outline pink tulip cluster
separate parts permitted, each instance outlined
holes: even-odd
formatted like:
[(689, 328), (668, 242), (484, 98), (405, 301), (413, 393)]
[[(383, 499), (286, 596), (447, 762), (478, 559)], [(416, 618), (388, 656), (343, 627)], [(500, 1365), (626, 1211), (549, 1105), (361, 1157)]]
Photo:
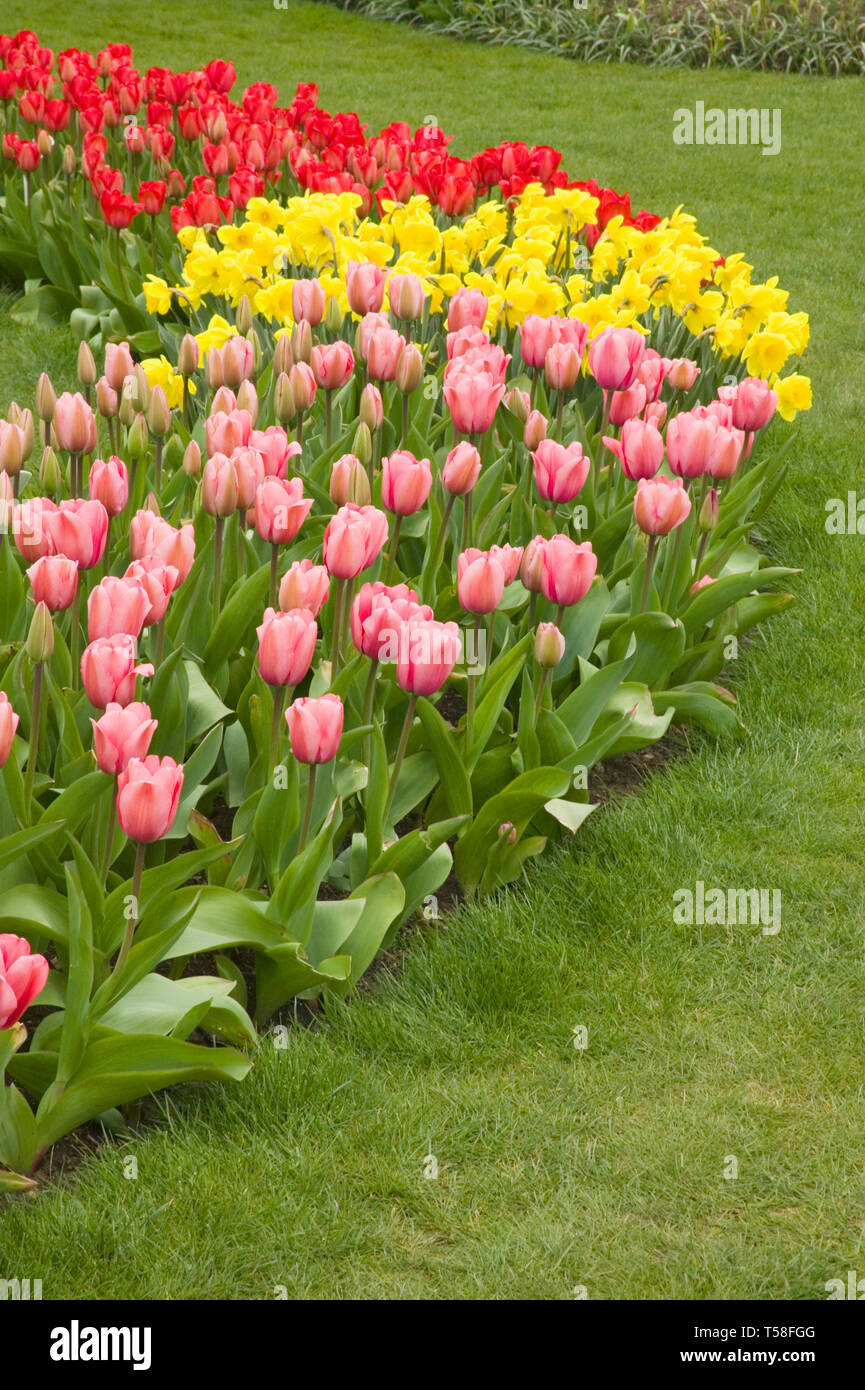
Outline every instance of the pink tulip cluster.
[(447, 335), (448, 362), (444, 370), (443, 395), (456, 431), (473, 436), (482, 434), (490, 429), (505, 391), (505, 375), (510, 357), (498, 346), (493, 344), (483, 330), (473, 325), (466, 325)]

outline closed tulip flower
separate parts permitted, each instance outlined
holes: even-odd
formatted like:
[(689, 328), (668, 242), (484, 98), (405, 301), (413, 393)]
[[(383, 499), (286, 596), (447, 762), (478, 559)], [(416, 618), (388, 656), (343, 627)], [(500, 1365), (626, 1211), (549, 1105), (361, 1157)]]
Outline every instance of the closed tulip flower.
[(74, 560), (81, 569), (89, 569), (98, 564), (104, 553), (108, 534), (109, 514), (100, 500), (85, 500), (76, 498), (62, 501), (57, 509), (46, 513), (44, 519), (51, 533), (54, 551)]
[(146, 627), (159, 623), (165, 615), (170, 597), (179, 583), (179, 574), (175, 567), (163, 563), (160, 559), (153, 557), (145, 557), (140, 560), (131, 562), (125, 573), (124, 578), (136, 581), (142, 586), (148, 597), (150, 606), (142, 625)]
[(535, 659), (544, 670), (550, 670), (560, 663), (565, 653), (566, 644), (564, 636), (555, 624), (546, 622), (538, 623), (535, 636), (534, 651)]
[(119, 775), (117, 801), (118, 818), (121, 828), (128, 837), (139, 844), (151, 843), (163, 837), (172, 826), (177, 815), (185, 772), (172, 758), (149, 755), (143, 759), (132, 757)]
[(341, 699), (335, 693), (328, 693), (318, 698), (302, 697), (292, 702), (285, 715), (289, 730), (292, 753), (299, 762), (318, 765), (335, 759), (342, 733), (344, 720), (344, 709)]
[(488, 311), (489, 302), (480, 290), (463, 287), (449, 301), (447, 326), (450, 331), (456, 331), (465, 327), (475, 327), (483, 329)]
[(736, 386), (719, 389), (719, 398), (732, 405), (732, 423), (735, 428), (751, 433), (766, 426), (774, 415), (777, 404), (777, 393), (769, 387), (766, 382), (758, 378), (746, 378)]
[(355, 367), (354, 355), (350, 346), (346, 342), (339, 341), (329, 345), (316, 345), (312, 350), (310, 364), (317, 386), (324, 390), (341, 389), (351, 378)]
[(4, 420), (0, 420), (0, 471), (14, 477), (20, 472), (24, 457), (24, 433), (17, 424)]
[(482, 367), (475, 367), (466, 356), (454, 359), (445, 370), (443, 392), (454, 426), (458, 431), (468, 434), (484, 433), (491, 428), (496, 412), (504, 394), (504, 385), (489, 371)]
[(291, 368), (289, 379), (293, 401), (297, 412), (304, 412), (312, 408), (316, 397), (316, 380), (311, 367), (305, 362), (299, 361)]
[(295, 538), (312, 505), (312, 499), (303, 498), (303, 482), (299, 477), (287, 481), (276, 477), (264, 478), (256, 491), (253, 509), (255, 530), (262, 540), (275, 544), (287, 544)]
[(19, 722), (19, 717), (15, 712), (5, 692), (0, 692), (0, 767), (4, 766), (8, 759)]
[(275, 686), (293, 686), (302, 681), (310, 669), (318, 634), (317, 623), (311, 612), (300, 608), (280, 613), (268, 607), (257, 631), (259, 643), (258, 660), (261, 676), (269, 684)]
[(382, 504), (390, 511), (400, 516), (410, 515), (419, 511), (428, 498), (432, 483), (430, 459), (417, 459), (409, 450), (398, 450), (382, 460)]
[(215, 453), (209, 458), (204, 466), (201, 477), (201, 502), (204, 509), (208, 514), (223, 518), (231, 515), (238, 509), (239, 499), (238, 478), (232, 459), (221, 453)]
[(541, 591), (544, 597), (562, 607), (574, 605), (584, 597), (590, 588), (597, 569), (597, 558), (589, 541), (577, 544), (564, 534), (557, 534), (545, 541), (542, 552), (541, 579)]
[(544, 363), (545, 375), (548, 387), (561, 391), (570, 391), (575, 386), (580, 374), (581, 356), (576, 347), (569, 343), (555, 343), (548, 349)]
[(554, 319), (534, 314), (527, 314), (520, 326), (520, 349), (522, 360), (525, 365), (539, 370), (544, 368), (548, 352), (557, 341)]
[(146, 757), (157, 723), (151, 716), (151, 709), (146, 703), (134, 702), (124, 706), (113, 702), (108, 704), (104, 713), (98, 720), (90, 719), (93, 730), (94, 752), (99, 767), (109, 775), (116, 776), (125, 768), (132, 757), (142, 759)]
[(345, 277), (347, 299), (352, 312), (361, 316), (371, 312), (379, 312), (382, 307), (386, 278), (385, 273), (373, 262), (360, 263), (350, 260), (347, 264)]
[(636, 379), (644, 357), (645, 345), (643, 336), (633, 329), (607, 327), (589, 345), (589, 367), (594, 378), (604, 390), (613, 391), (627, 390)]
[(418, 276), (412, 273), (391, 275), (387, 283), (390, 310), (398, 320), (411, 321), (418, 319), (422, 316), (426, 295), (422, 284)]
[(640, 415), (647, 404), (647, 390), (642, 381), (636, 380), (627, 390), (612, 392), (609, 398), (608, 420), (611, 425), (619, 427)]
[(441, 689), (451, 674), (461, 652), (461, 640), (458, 625), (453, 622), (443, 623), (415, 616), (404, 624), (400, 634), (397, 668), (397, 682), (404, 691), (417, 696), (427, 696)]
[(43, 556), (56, 553), (52, 532), (49, 524), (51, 515), (58, 510), (56, 504), (49, 498), (35, 497), (15, 507), (13, 515), (13, 533), (16, 547), (26, 562), (33, 562)]
[(307, 557), (292, 563), (282, 580), (279, 589), (279, 606), (281, 611), (287, 612), (293, 609), (306, 609), (316, 618), (329, 597), (329, 575), (324, 565), (316, 565)]
[(671, 365), (670, 360), (663, 357), (653, 349), (647, 347), (638, 374), (638, 379), (644, 386), (646, 390), (646, 399), (649, 404), (656, 401), (659, 395), (666, 375)]
[(691, 511), (691, 502), (681, 478), (670, 478), (662, 475), (652, 480), (643, 479), (639, 481), (634, 499), (634, 513), (637, 524), (644, 533), (651, 535), (665, 535), (682, 524)]
[(351, 502), (361, 505), (368, 504), (372, 497), (367, 473), (359, 457), (352, 453), (348, 453), (335, 460), (332, 468), (329, 489), (331, 500), (339, 507)]
[(53, 427), (60, 447), (73, 455), (80, 455), (94, 451), (97, 444), (97, 431), (94, 413), (83, 396), (79, 393), (66, 392), (57, 398), (53, 419)]
[(672, 360), (666, 375), (666, 379), (672, 387), (678, 390), (689, 390), (694, 384), (701, 370), (690, 358), (678, 358)]
[(588, 476), (591, 461), (583, 452), (581, 444), (576, 441), (567, 446), (545, 438), (532, 454), (535, 470), (535, 479), (540, 497), (556, 504), (569, 502), (575, 499), (584, 485)]
[(387, 326), (377, 328), (370, 336), (366, 346), (366, 361), (370, 377), (378, 381), (391, 381), (395, 380), (401, 354), (406, 345), (405, 340), (399, 333)]
[(380, 552), (388, 533), (387, 517), (372, 506), (361, 507), (354, 504), (345, 504), (331, 519), (325, 530), (323, 541), (323, 559), (328, 572), (335, 577), (342, 579), (353, 578), (374, 562)]
[(91, 499), (101, 502), (110, 518), (117, 516), (124, 511), (128, 503), (129, 494), (128, 473), (125, 463), (118, 457), (111, 455), (108, 460), (95, 459), (91, 466), (88, 479), (88, 490)]
[(427, 605), (419, 604), (417, 593), (404, 584), (388, 585), (380, 581), (363, 585), (352, 603), (350, 621), (352, 642), (358, 651), (374, 660), (395, 659), (398, 649), (399, 634), (402, 624), (412, 617), (433, 619), (433, 610)]
[(471, 548), (458, 555), (458, 596), (461, 606), (468, 612), (482, 614), (494, 611), (501, 601), (505, 585), (505, 572), (500, 562), (488, 553)]
[(292, 313), (295, 321), (305, 320), (313, 328), (321, 323), (325, 312), (325, 291), (317, 278), (297, 280), (292, 286)]
[(178, 572), (178, 583), (183, 583), (191, 570), (195, 555), (194, 527), (188, 523), (177, 529), (163, 519), (147, 509), (138, 511), (130, 524), (130, 554), (133, 560), (151, 556), (165, 564), (172, 565)]
[(514, 547), (507, 543), (503, 546), (492, 545), (488, 551), (489, 555), (500, 563), (504, 571), (506, 586), (515, 581), (520, 570), (523, 553), (523, 547)]
[(113, 702), (125, 706), (134, 700), (136, 680), (153, 674), (154, 667), (148, 663), (136, 663), (135, 639), (127, 634), (118, 634), (112, 637), (95, 640), (85, 650), (81, 659), (81, 671), (82, 681), (89, 700), (94, 707), (103, 709)]
[(481, 458), (477, 449), (470, 442), (464, 441), (458, 445), (448, 454), (442, 474), (442, 483), (446, 491), (454, 496), (460, 496), (472, 491), (479, 478), (481, 470)]
[(731, 477), (738, 467), (745, 441), (745, 433), (742, 429), (726, 427), (719, 425), (716, 431), (706, 468), (706, 474), (716, 479), (723, 479)]
[(230, 458), (237, 482), (237, 506), (239, 510), (245, 511), (253, 506), (257, 490), (265, 480), (264, 464), (261, 456), (257, 450), (248, 446), (234, 450)]
[(543, 537), (537, 536), (528, 542), (522, 553), (519, 569), (520, 580), (524, 587), (531, 593), (540, 593), (542, 589), (543, 556), (545, 541)]
[(603, 444), (620, 459), (625, 476), (632, 480), (654, 477), (662, 463), (664, 455), (664, 440), (658, 429), (653, 424), (635, 418), (625, 423), (620, 441), (608, 436), (603, 436)]
[(367, 361), (369, 344), (373, 336), (383, 328), (393, 332), (387, 314), (375, 312), (364, 315), (357, 327), (355, 338), (355, 351), (362, 361)]
[(51, 612), (63, 611), (71, 605), (78, 585), (78, 567), (74, 560), (62, 555), (42, 556), (27, 571), (35, 603), (44, 603)]
[(703, 475), (707, 470), (718, 425), (713, 417), (700, 418), (692, 412), (683, 412), (673, 417), (668, 424), (666, 436), (667, 455), (671, 472), (680, 477), (691, 478)]
[(0, 937), (0, 1030), (12, 1028), (44, 988), (48, 978), (49, 966), (47, 959), (39, 954), (31, 954), (28, 940), (13, 934), (3, 933)]
[(383, 404), (380, 391), (370, 382), (361, 392), (359, 416), (361, 423), (365, 423), (371, 432), (381, 428), (383, 420)]
[(234, 409), (229, 412), (214, 412), (205, 420), (205, 432), (208, 455), (221, 454), (230, 455), (234, 449), (249, 444), (253, 426), (252, 416), (249, 412)]
[(92, 643), (99, 639), (125, 633), (136, 638), (140, 635), (151, 606), (150, 598), (142, 583), (138, 579), (108, 577), (92, 590), (88, 600), (88, 641)]
[(531, 410), (525, 422), (523, 434), (523, 442), (531, 454), (536, 450), (547, 436), (547, 419), (539, 410)]
[(127, 341), (119, 344), (107, 343), (105, 347), (104, 377), (112, 390), (118, 393), (122, 391), (125, 379), (134, 372), (134, 362)]
[(286, 478), (291, 459), (300, 455), (302, 451), (301, 445), (295, 441), (290, 441), (284, 429), (277, 425), (272, 425), (263, 430), (252, 430), (248, 442), (261, 456), (266, 477)]
[(254, 368), (254, 352), (252, 344), (244, 337), (236, 335), (226, 342), (221, 350), (222, 364), (223, 384), (234, 390), (240, 387), (242, 382), (251, 378)]

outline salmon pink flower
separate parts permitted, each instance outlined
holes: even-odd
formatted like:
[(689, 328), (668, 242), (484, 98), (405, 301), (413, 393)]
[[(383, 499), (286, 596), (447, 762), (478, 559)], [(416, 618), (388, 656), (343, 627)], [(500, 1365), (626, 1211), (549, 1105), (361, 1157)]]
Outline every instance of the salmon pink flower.
[(142, 759), (133, 756), (118, 776), (117, 808), (120, 827), (128, 837), (139, 844), (152, 843), (166, 834), (173, 824), (178, 810), (185, 771), (172, 758), (149, 755)]

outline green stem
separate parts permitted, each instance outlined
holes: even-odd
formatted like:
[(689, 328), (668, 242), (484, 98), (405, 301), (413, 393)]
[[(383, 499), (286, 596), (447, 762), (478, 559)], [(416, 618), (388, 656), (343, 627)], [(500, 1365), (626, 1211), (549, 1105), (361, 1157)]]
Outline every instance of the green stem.
[(401, 426), (401, 447), (405, 449), (407, 441), (410, 419), (410, 399), (408, 393), (402, 395)]
[(444, 542), (448, 529), (456, 494), (449, 494), (434, 547), (430, 564), (429, 574), (433, 583)]
[(104, 887), (112, 860), (117, 817), (117, 797), (118, 787), (116, 777), (114, 781), (107, 833), (103, 851), (100, 880)]
[(272, 543), (271, 550), (270, 566), (269, 599), (270, 607), (276, 608), (278, 598), (279, 582), (279, 547), (277, 543)]
[(338, 578), (336, 591), (331, 659), (331, 686), (335, 678), (339, 667), (340, 643), (343, 601), (345, 581), (343, 578)]
[(71, 607), (70, 620), (71, 625), (70, 640), (71, 673), (72, 689), (77, 691), (80, 686), (80, 611), (82, 576), (79, 568), (78, 580), (75, 590)]
[(416, 709), (418, 698), (417, 694), (411, 694), (406, 712), (392, 773), (383, 818), (383, 824), (386, 825), (393, 801), (401, 768), (404, 758), (408, 740)]
[(146, 843), (137, 843), (132, 883), (133, 914), (127, 921), (123, 939), (116, 961), (110, 976), (106, 992), (109, 999), (113, 996), (119, 975), (131, 949), (137, 924), (140, 919), (140, 901), (141, 885), (146, 849)]
[(657, 535), (651, 534), (648, 539), (646, 562), (639, 612), (643, 613), (646, 608), (650, 588), (657, 541)]
[(682, 541), (682, 525), (680, 524), (676, 531), (676, 537), (672, 557), (670, 563), (665, 590), (663, 612), (669, 612), (674, 592), (676, 573), (680, 556)]
[(162, 618), (157, 624), (156, 645), (154, 665), (158, 669), (163, 659), (165, 643), (165, 632), (166, 614)]
[(268, 772), (272, 773), (278, 762), (279, 747), (279, 740), (283, 710), (288, 687), (280, 686), (273, 687), (273, 711), (271, 729)]
[(476, 697), (478, 645), (478, 639), (481, 623), (481, 616), (476, 615), (474, 625), (474, 647), (473, 654), (474, 662), (469, 671), (467, 685), (466, 739), (466, 751), (470, 750), (473, 740), (473, 728)]
[(388, 556), (384, 580), (387, 585), (391, 583), (394, 571), (402, 521), (402, 516), (397, 514), (395, 518), (391, 539), (388, 551)]
[(311, 822), (314, 802), (317, 766), (314, 762), (309, 767), (309, 775), (305, 811), (298, 844), (298, 855), (304, 848), (308, 838)]
[(471, 491), (464, 495), (463, 527), (462, 532), (462, 550), (467, 549), (471, 544), (472, 520), (472, 493)]
[(38, 754), (41, 719), (43, 672), (43, 662), (35, 663), (31, 705), (31, 721), (29, 751), (24, 790), (25, 808), (31, 809), (33, 784)]
[(332, 390), (325, 390), (325, 417), (326, 439), (326, 447), (329, 448), (332, 442)]
[(162, 437), (157, 437), (155, 443), (155, 491), (158, 498), (161, 487), (162, 475), (162, 463), (164, 442)]
[(545, 668), (542, 672), (538, 687), (535, 704), (535, 723), (538, 718), (543, 705), (543, 699), (550, 674), (549, 668)]
[(374, 704), (375, 685), (379, 663), (377, 659), (371, 659), (367, 681), (364, 694), (362, 721), (363, 726), (370, 723)]
[(221, 598), (224, 528), (224, 518), (218, 515), (215, 519), (214, 554), (213, 599), (213, 620), (215, 624), (219, 616), (221, 605)]

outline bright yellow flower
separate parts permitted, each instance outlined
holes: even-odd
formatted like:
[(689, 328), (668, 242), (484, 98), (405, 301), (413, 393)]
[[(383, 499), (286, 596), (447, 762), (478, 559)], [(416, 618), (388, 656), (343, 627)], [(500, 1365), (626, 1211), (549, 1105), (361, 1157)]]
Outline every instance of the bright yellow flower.
[(787, 421), (792, 421), (797, 412), (810, 409), (812, 404), (812, 394), (810, 378), (794, 373), (785, 378), (775, 378), (772, 384), (777, 394), (777, 412)]

